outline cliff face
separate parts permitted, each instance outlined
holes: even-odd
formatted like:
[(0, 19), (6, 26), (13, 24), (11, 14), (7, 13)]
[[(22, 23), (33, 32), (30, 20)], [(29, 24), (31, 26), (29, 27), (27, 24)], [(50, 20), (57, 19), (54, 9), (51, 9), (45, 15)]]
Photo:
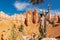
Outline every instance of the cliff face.
[(24, 14), (26, 18), (25, 17), (25, 22), (26, 26), (30, 25), (31, 22), (32, 24), (32, 11), (31, 10), (29, 11)]
[(60, 16), (58, 16), (58, 23), (60, 23)]
[(26, 17), (25, 20), (25, 24), (28, 25), (31, 23), (32, 23), (36, 24), (38, 21), (39, 15), (38, 14), (38, 10), (36, 8), (33, 13), (31, 10), (27, 12), (24, 13), (25, 17)]
[[(36, 8), (33, 13), (31, 10), (30, 10), (26, 12), (23, 14), (15, 14), (11, 16), (8, 15), (3, 12), (0, 12), (0, 40), (1, 38), (1, 34), (2, 34), (6, 37), (3, 39), (5, 39), (10, 36), (9, 35), (11, 35), (10, 32), (11, 34), (11, 30), (14, 24), (16, 25), (16, 29), (19, 30), (18, 28), (19, 28), (21, 24), (24, 26), (23, 31), (25, 35), (29, 35), (32, 36), (34, 32), (35, 34), (36, 32), (36, 36), (39, 35), (39, 31), (38, 28), (39, 30), (38, 26), (37, 21), (38, 23), (38, 12)], [(20, 33), (19, 36), (21, 36)], [(34, 21), (34, 22), (33, 23), (33, 21)], [(10, 31), (9, 32), (9, 30), (10, 30)], [(5, 31), (5, 32), (4, 33), (4, 31)], [(7, 34), (8, 34), (8, 35), (7, 35)]]
[[(26, 12), (23, 14), (15, 14), (11, 16), (8, 15), (1, 11), (0, 14), (0, 21), (5, 20), (9, 21), (9, 20), (15, 23), (19, 23), (19, 22), (23, 24), (30, 25), (30, 23), (31, 23), (35, 24), (39, 22), (40, 18), (41, 18), (39, 14), (38, 16), (38, 10), (36, 8), (32, 13), (32, 10), (30, 10)], [(49, 13), (47, 17), (48, 20), (53, 22), (54, 20), (55, 23), (59, 22), (60, 18), (60, 16), (56, 14), (56, 15), (53, 16)]]
[[(40, 15), (38, 15), (38, 10), (36, 9), (34, 11), (30, 10), (24, 13), (24, 14), (14, 14), (14, 15), (10, 16), (4, 13), (4, 12), (0, 12), (0, 39), (1, 39), (1, 35), (2, 33), (5, 33), (7, 37), (7, 34), (10, 34), (12, 32), (8, 31), (9, 28), (11, 30), (12, 27), (13, 27), (14, 23), (16, 25), (16, 28), (18, 30), (19, 27), (20, 27), (21, 24), (25, 27), (23, 28), (23, 32), (25, 35), (29, 35), (32, 36), (35, 32), (36, 36), (40, 36), (40, 33), (39, 33), (39, 25), (40, 25), (39, 22), (40, 21), (41, 17)], [(53, 28), (51, 24), (48, 24), (48, 27), (47, 27), (47, 37), (52, 37), (52, 36), (55, 36), (56, 34), (54, 34), (55, 32), (56, 31), (56, 33), (59, 33), (57, 31), (59, 31), (59, 29), (58, 28), (60, 28), (60, 26), (59, 27)], [(47, 16), (47, 18), (50, 21), (55, 23), (60, 23), (60, 16), (59, 15), (52, 16), (50, 14)], [(20, 33), (18, 37), (22, 35)], [(6, 32), (2, 32), (6, 30)], [(54, 31), (54, 30), (56, 30)], [(57, 29), (56, 28), (57, 28)], [(54, 31), (54, 32), (53, 32)], [(52, 32), (52, 33), (51, 32)], [(52, 35), (51, 35), (52, 34)], [(53, 35), (54, 34), (54, 35)], [(60, 34), (59, 35), (60, 35)]]
[(33, 14), (32, 18), (33, 16), (32, 21), (33, 23), (37, 23), (38, 21), (38, 10), (36, 8), (33, 13)]

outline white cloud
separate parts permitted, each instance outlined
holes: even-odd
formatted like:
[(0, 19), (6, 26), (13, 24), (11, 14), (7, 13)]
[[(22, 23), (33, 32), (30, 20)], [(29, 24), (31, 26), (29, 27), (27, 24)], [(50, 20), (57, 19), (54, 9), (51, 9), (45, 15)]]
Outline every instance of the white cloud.
[(14, 4), (15, 8), (20, 11), (24, 11), (22, 10), (26, 11), (31, 10), (29, 9), (34, 10), (36, 8), (37, 8), (35, 4), (35, 6), (30, 3), (26, 2), (22, 2), (16, 1)]
[(25, 8), (31, 4), (24, 2), (23, 3), (21, 2), (16, 1), (14, 4), (14, 5), (16, 8), (16, 9), (21, 11), (25, 9)]

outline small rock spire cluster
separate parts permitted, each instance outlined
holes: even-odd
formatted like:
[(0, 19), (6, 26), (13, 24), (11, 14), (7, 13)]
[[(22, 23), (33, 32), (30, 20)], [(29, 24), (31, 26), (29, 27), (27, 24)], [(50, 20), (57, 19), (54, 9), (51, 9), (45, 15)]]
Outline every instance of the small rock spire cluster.
[[(14, 22), (15, 23), (21, 22), (27, 26), (31, 24), (31, 23), (35, 24), (39, 22), (41, 15), (38, 14), (38, 10), (36, 9), (33, 10), (35, 11), (30, 10), (26, 12), (23, 14), (15, 14), (11, 16), (8, 15), (1, 11), (0, 14), (0, 21), (4, 20), (9, 21), (10, 20)], [(57, 16), (57, 12), (56, 11), (54, 16), (51, 15), (50, 11), (50, 7), (48, 7), (48, 12), (47, 19), (50, 21), (54, 21), (60, 23), (60, 16), (58, 14)], [(46, 11), (42, 10), (42, 14), (45, 14), (45, 12)]]

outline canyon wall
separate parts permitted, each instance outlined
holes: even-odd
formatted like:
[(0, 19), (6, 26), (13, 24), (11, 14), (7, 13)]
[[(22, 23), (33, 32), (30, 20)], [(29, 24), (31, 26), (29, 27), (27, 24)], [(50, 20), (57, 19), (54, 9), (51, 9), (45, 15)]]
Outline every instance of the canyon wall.
[[(15, 14), (11, 16), (8, 15), (1, 11), (0, 14), (0, 40), (1, 38), (1, 34), (2, 34), (6, 37), (4, 38), (10, 37), (7, 35), (11, 35), (10, 32), (11, 34), (11, 30), (13, 26), (14, 25), (15, 25), (18, 32), (20, 26), (23, 25), (24, 29), (23, 27), (23, 34), (26, 35), (32, 36), (35, 32), (36, 36), (40, 36), (39, 30), (40, 24), (39, 24), (41, 17), (42, 16), (38, 14), (38, 10), (36, 9), (33, 10), (35, 11), (30, 10), (26, 12), (23, 14)], [(56, 15), (53, 16), (49, 14), (49, 15), (45, 17), (51, 22), (54, 22), (55, 24), (59, 24), (58, 26), (54, 27), (52, 27), (52, 25), (48, 23), (46, 30), (47, 30), (46, 35), (46, 37), (55, 37), (60, 36), (60, 34), (58, 33), (60, 33), (59, 29), (60, 31), (59, 27), (60, 28), (60, 16), (56, 14)], [(22, 38), (21, 37), (19, 37), (23, 35), (21, 33), (17, 33), (19, 34), (18, 38)], [(47, 20), (47, 22), (48, 22), (48, 21)], [(59, 31), (59, 32), (58, 32), (58, 31)]]

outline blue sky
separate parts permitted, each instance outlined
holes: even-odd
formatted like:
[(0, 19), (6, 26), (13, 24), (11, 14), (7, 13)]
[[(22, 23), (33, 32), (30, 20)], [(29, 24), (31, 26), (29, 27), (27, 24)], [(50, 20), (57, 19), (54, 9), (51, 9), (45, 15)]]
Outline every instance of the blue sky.
[(31, 5), (33, 4), (29, 3), (29, 0), (0, 0), (0, 11), (2, 11), (6, 13), (6, 14), (13, 15), (15, 13), (19, 14), (20, 13), (24, 13), (26, 11), (31, 10), (29, 9), (34, 10), (34, 8), (41, 9), (43, 8), (46, 9), (48, 8), (48, 4), (52, 5), (51, 6), (51, 11), (52, 9), (54, 13), (54, 10), (56, 10), (60, 11), (60, 0), (43, 0), (45, 1), (41, 4), (35, 5)]

